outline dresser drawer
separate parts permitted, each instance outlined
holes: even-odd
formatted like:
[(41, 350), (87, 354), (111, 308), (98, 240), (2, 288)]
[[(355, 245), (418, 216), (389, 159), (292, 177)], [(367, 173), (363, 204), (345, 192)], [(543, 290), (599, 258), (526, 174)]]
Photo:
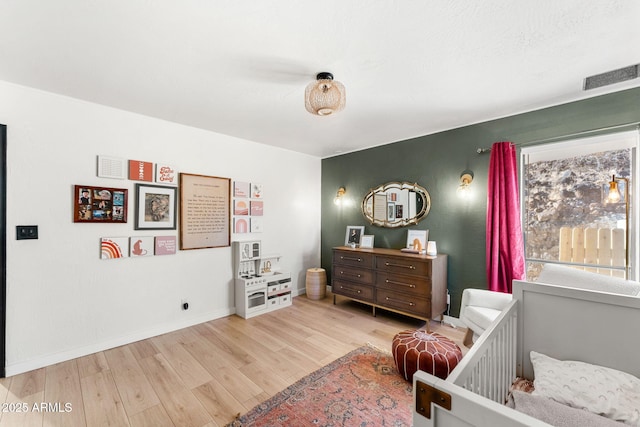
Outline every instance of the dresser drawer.
[(339, 280), (335, 280), (332, 284), (332, 293), (345, 296), (355, 299), (367, 302), (373, 302), (373, 288), (369, 286), (362, 285), (350, 282), (347, 282)]
[(362, 269), (351, 267), (336, 265), (333, 269), (333, 280), (345, 280), (359, 283), (368, 284), (372, 284), (373, 278), (373, 270)]
[(413, 259), (409, 257), (401, 258), (378, 256), (376, 259), (376, 269), (379, 271), (384, 271), (394, 273), (431, 277), (431, 263), (427, 260)]
[(406, 293), (425, 298), (429, 298), (431, 295), (431, 283), (430, 279), (423, 277), (395, 274), (384, 272), (378, 272), (376, 276), (376, 287), (387, 289), (393, 291)]
[(365, 268), (372, 268), (374, 264), (374, 254), (368, 253), (360, 252), (356, 250), (350, 251), (338, 251), (334, 251), (333, 258), (333, 263), (342, 265), (349, 266)]
[(376, 289), (376, 304), (382, 307), (386, 307), (400, 311), (415, 314), (427, 318), (431, 318), (431, 308), (430, 299), (426, 298), (420, 298), (412, 295), (399, 293), (387, 290), (388, 289)]

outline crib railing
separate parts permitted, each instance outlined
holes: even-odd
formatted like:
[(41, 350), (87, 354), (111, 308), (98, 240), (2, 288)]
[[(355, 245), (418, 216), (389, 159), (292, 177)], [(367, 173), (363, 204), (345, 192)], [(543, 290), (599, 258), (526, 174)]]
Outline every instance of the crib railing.
[(516, 377), (517, 359), (516, 350), (517, 324), (517, 301), (513, 300), (502, 312), (489, 328), (481, 335), (458, 365), (450, 374), (447, 380), (472, 392), (501, 404), (505, 404), (509, 389)]

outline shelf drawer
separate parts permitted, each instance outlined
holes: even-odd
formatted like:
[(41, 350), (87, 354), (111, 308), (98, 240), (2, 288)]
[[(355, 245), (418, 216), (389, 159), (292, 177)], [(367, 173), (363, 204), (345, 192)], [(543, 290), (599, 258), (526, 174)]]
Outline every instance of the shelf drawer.
[(274, 285), (269, 285), (267, 289), (268, 289), (268, 293), (271, 294), (276, 292), (280, 290), (281, 288), (280, 284), (272, 284)]
[(382, 307), (388, 307), (397, 310), (418, 315), (427, 318), (431, 318), (431, 310), (430, 299), (424, 298), (419, 298), (411, 295), (398, 293), (384, 289), (376, 289), (376, 303)]
[(366, 268), (372, 268), (374, 264), (374, 255), (369, 253), (360, 252), (356, 250), (345, 251), (335, 250), (333, 256), (333, 264)]
[(430, 260), (423, 260), (407, 258), (401, 258), (378, 256), (376, 259), (376, 267), (378, 271), (383, 271), (401, 274), (411, 275), (431, 277), (431, 264)]
[(431, 295), (431, 281), (427, 278), (423, 277), (393, 274), (385, 272), (378, 272), (376, 276), (376, 287), (387, 289), (391, 291), (401, 292), (425, 298), (429, 298)]
[(371, 270), (355, 268), (348, 267), (336, 265), (333, 269), (333, 280), (342, 280), (366, 284), (371, 284), (373, 281), (373, 271)]
[(373, 302), (373, 288), (369, 286), (362, 285), (350, 282), (347, 282), (339, 280), (335, 280), (332, 285), (332, 293), (345, 296), (355, 299), (367, 302)]
[(291, 301), (291, 294), (283, 294), (278, 297), (279, 301), (279, 304), (283, 305), (285, 304), (289, 304)]

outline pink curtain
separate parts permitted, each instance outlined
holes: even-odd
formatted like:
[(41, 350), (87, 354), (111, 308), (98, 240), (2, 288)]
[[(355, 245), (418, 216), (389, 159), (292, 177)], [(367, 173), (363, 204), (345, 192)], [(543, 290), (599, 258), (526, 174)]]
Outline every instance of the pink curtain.
[(516, 149), (510, 142), (495, 142), (491, 149), (488, 184), (488, 200), (486, 226), (487, 279), (489, 290), (508, 293), (512, 293), (512, 279), (524, 279), (525, 273), (524, 248), (520, 215)]

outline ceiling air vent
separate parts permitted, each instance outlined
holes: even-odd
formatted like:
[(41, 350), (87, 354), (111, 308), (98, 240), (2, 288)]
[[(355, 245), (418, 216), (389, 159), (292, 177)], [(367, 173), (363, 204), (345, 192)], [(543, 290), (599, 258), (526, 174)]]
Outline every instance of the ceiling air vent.
[(615, 70), (592, 76), (585, 78), (584, 83), (584, 90), (588, 90), (604, 86), (629, 80), (637, 78), (639, 75), (639, 64), (629, 66)]

